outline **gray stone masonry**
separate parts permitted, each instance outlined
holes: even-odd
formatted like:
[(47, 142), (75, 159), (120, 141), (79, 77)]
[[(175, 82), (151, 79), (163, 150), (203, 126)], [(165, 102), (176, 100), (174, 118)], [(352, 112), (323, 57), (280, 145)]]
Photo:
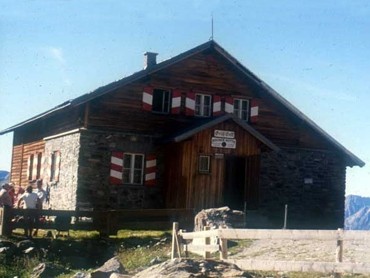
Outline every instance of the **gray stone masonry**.
[(128, 208), (132, 209), (143, 208), (159, 208), (163, 207), (161, 187), (158, 186), (162, 183), (158, 180), (157, 186), (149, 187), (142, 185), (111, 185), (109, 181), (111, 158), (112, 151), (118, 151), (147, 154), (153, 153), (153, 140), (150, 136), (129, 135), (87, 131), (82, 131), (81, 136), (81, 145), (78, 176), (79, 176), (79, 185), (77, 193), (78, 205), (79, 209), (89, 205), (95, 209), (121, 209)]
[(322, 228), (335, 229), (343, 227), (344, 221), (345, 177), (345, 166), (343, 160), (334, 153), (325, 151), (290, 149), (284, 149), (280, 152), (264, 153), (261, 158), (260, 190), (259, 195), (259, 214), (268, 219), (270, 224), (274, 227), (283, 227), (285, 204), (288, 204), (288, 228)]
[(61, 155), (59, 181), (57, 182), (53, 182), (44, 181), (44, 184), (48, 182), (50, 189), (50, 201), (49, 205), (51, 209), (70, 210), (75, 210), (76, 206), (76, 196), (78, 180), (77, 172), (78, 168), (78, 159), (80, 147), (80, 134), (78, 133), (71, 134), (51, 139), (46, 141), (45, 148), (45, 154), (49, 156), (53, 151), (60, 151)]

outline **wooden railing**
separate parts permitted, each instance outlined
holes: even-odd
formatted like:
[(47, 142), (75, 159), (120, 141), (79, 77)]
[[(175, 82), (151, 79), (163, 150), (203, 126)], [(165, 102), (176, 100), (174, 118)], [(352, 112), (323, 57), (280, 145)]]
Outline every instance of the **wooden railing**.
[[(277, 271), (310, 272), (337, 273), (355, 273), (370, 274), (370, 262), (343, 262), (343, 241), (370, 241), (370, 231), (345, 231), (341, 229), (335, 230), (294, 230), (284, 229), (280, 230), (264, 229), (222, 229), (208, 230), (196, 232), (186, 232), (182, 230), (178, 230), (178, 223), (173, 223), (173, 229), (172, 258), (184, 256), (187, 257), (190, 252), (202, 252), (205, 259), (210, 257), (210, 252), (219, 252), (220, 260), (234, 263), (244, 270)], [(335, 253), (333, 249), (333, 262), (282, 261), (246, 259), (228, 259), (227, 240), (241, 240), (243, 239), (261, 239), (272, 240), (276, 239), (295, 240), (310, 240), (333, 241), (333, 246), (336, 241), (336, 247)], [(197, 239), (198, 244), (189, 244), (189, 240)], [(212, 244), (210, 239), (216, 243)], [(203, 245), (198, 243), (203, 241)]]
[(98, 231), (103, 235), (115, 235), (119, 229), (171, 229), (172, 221), (178, 221), (184, 225), (193, 225), (194, 213), (193, 209), (142, 209), (120, 210), (89, 211), (51, 210), (36, 210), (18, 209), (0, 208), (0, 235), (6, 235), (16, 228), (25, 228), (26, 222), (21, 220), (31, 213), (37, 215), (37, 219), (41, 219), (43, 221), (38, 221), (34, 228), (45, 229), (52, 229), (60, 231), (75, 230), (94, 230)]

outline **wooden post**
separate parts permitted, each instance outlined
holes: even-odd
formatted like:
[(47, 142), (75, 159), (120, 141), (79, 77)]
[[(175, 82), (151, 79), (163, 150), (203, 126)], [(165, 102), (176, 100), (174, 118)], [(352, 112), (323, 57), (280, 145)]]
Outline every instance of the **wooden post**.
[[(338, 228), (337, 244), (336, 251), (336, 262), (338, 263), (342, 263), (343, 261), (343, 236), (342, 238), (343, 233), (343, 229)], [(334, 277), (336, 278), (340, 278), (341, 277), (341, 273), (334, 273)]]
[(172, 239), (171, 255), (171, 259), (174, 259), (177, 253), (178, 255), (180, 251), (181, 250), (177, 250), (178, 242), (178, 222), (173, 222)]
[(286, 229), (287, 227), (287, 218), (288, 210), (288, 206), (289, 205), (285, 204), (285, 209), (284, 218), (284, 222), (283, 229)]
[[(205, 259), (210, 258), (210, 252), (205, 251), (204, 253), (204, 257)], [(205, 245), (210, 245), (210, 237), (205, 237)], [(210, 227), (209, 226), (205, 226), (204, 229), (204, 231), (209, 231), (210, 229)]]
[(220, 260), (223, 260), (228, 258), (228, 252), (227, 243), (227, 239), (220, 238)]
[(0, 236), (3, 236), (4, 234), (4, 208), (0, 207)]

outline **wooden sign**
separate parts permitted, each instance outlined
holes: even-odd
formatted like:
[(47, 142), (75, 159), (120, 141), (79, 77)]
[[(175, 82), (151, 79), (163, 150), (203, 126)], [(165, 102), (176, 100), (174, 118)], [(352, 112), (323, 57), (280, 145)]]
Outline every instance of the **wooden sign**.
[(235, 149), (236, 147), (236, 139), (223, 138), (213, 137), (212, 136), (211, 142), (211, 146), (213, 147), (220, 148), (224, 148)]
[(214, 130), (214, 135), (215, 137), (224, 138), (231, 138), (231, 139), (235, 138), (235, 133), (234, 131), (220, 130)]

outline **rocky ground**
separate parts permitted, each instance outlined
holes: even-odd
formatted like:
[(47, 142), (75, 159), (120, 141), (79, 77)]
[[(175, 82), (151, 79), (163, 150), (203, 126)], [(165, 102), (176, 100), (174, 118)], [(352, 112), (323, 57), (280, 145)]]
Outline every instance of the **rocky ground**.
[[(335, 261), (336, 247), (336, 241), (304, 240), (255, 240), (249, 247), (240, 252), (239, 252), (229, 258), (237, 259), (241, 258), (246, 259), (275, 260), (300, 261), (312, 261), (333, 262)], [(367, 241), (345, 241), (343, 245), (344, 250), (343, 257), (343, 262), (365, 262), (370, 263), (370, 241), (366, 242)]]

